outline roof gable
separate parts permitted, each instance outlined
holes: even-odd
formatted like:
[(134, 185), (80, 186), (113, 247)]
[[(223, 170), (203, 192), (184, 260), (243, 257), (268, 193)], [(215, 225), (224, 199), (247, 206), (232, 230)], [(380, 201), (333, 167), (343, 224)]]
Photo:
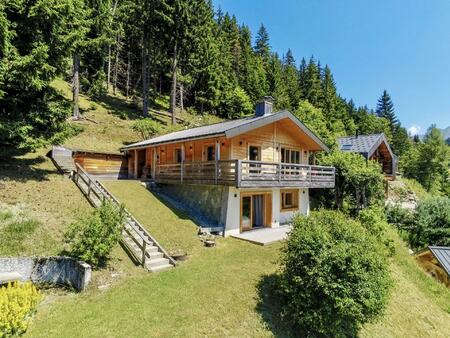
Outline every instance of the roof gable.
[(247, 132), (287, 118), (291, 120), (301, 131), (304, 134), (316, 143), (321, 150), (329, 151), (328, 147), (310, 130), (296, 117), (288, 111), (282, 111), (277, 113), (256, 117), (250, 117), (237, 120), (228, 121), (210, 125), (179, 131), (159, 136), (146, 140), (125, 146), (121, 148), (123, 150), (141, 148), (149, 146), (205, 138), (219, 136), (224, 136), (228, 138), (231, 138)]
[(447, 273), (450, 278), (450, 247), (430, 246), (428, 248), (432, 253), (434, 257), (438, 260), (440, 264)]
[(395, 157), (383, 132), (380, 134), (363, 135), (342, 137), (338, 139), (339, 147), (341, 151), (347, 151), (356, 152), (362, 154), (368, 158), (372, 156), (381, 144), (384, 142), (390, 154), (393, 158)]

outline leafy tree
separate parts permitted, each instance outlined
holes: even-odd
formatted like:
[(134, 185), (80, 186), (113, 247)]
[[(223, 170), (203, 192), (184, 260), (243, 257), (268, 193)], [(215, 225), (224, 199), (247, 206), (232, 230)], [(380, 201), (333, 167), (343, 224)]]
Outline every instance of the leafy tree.
[(448, 172), (448, 148), (444, 140), (441, 132), (433, 125), (429, 129), (420, 148), (418, 159), (416, 176), (419, 182), (429, 191), (433, 189), (440, 189), (440, 183), (442, 183), (442, 178), (445, 177)]
[(236, 87), (231, 93), (231, 94), (227, 99), (225, 103), (225, 109), (228, 113), (228, 118), (231, 119), (236, 118), (240, 118), (244, 116), (249, 115), (253, 113), (253, 105), (246, 93), (242, 88)]
[(359, 154), (350, 152), (343, 152), (335, 150), (328, 154), (323, 155), (320, 159), (321, 164), (335, 167), (336, 171), (336, 181), (334, 190), (335, 194), (335, 206), (339, 209), (349, 208), (353, 207), (359, 210), (368, 206), (382, 204), (384, 198), (383, 177), (381, 173), (381, 169), (379, 164), (373, 161), (367, 161), (364, 157)]
[(450, 198), (446, 197), (433, 197), (433, 198), (420, 202), (417, 208), (414, 224), (410, 232), (410, 242), (413, 247), (418, 248), (423, 248), (429, 245), (433, 245), (450, 246)]
[(356, 336), (359, 329), (364, 323), (370, 322), (382, 315), (387, 304), (392, 283), (389, 274), (389, 267), (385, 252), (378, 239), (367, 232), (359, 221), (352, 220), (339, 212), (322, 210), (318, 212), (312, 212), (309, 217), (301, 216), (296, 217), (293, 222), (293, 229), (290, 234), (282, 256), (281, 292), (284, 297), (283, 313), (305, 336), (346, 337)]
[(292, 113), (301, 121), (312, 131), (322, 139), (326, 144), (331, 145), (335, 144), (336, 139), (334, 135), (327, 125), (327, 120), (320, 108), (316, 108), (306, 100), (301, 100), (298, 105), (298, 108)]
[(142, 119), (137, 121), (133, 123), (131, 127), (133, 131), (137, 133), (140, 136), (141, 140), (145, 140), (153, 137), (159, 133), (160, 133), (161, 129), (161, 125), (157, 121), (147, 118), (146, 119)]

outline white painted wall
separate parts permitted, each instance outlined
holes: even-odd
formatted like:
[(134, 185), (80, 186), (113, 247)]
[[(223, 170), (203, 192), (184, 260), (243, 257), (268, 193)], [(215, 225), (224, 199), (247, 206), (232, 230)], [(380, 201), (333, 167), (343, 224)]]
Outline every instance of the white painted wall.
[[(246, 189), (238, 189), (234, 187), (230, 187), (228, 197), (227, 209), (225, 227), (225, 236), (235, 235), (240, 233), (240, 193), (246, 191)], [(289, 222), (296, 211), (280, 212), (281, 206), (280, 188), (270, 188), (266, 189), (261, 189), (261, 191), (272, 191), (272, 227), (279, 227), (281, 224), (285, 224)], [(299, 189), (299, 208), (298, 212), (308, 216), (309, 212), (309, 189)], [(251, 189), (252, 192), (258, 190)]]

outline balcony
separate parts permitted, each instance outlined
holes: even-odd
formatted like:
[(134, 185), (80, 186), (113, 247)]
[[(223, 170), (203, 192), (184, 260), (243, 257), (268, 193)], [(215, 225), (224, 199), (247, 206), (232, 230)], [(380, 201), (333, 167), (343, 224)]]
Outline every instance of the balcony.
[(187, 162), (175, 164), (161, 164), (156, 166), (154, 176), (155, 182), (159, 183), (178, 184), (198, 184), (234, 186), (239, 188), (244, 187), (288, 187), (311, 188), (334, 188), (335, 182), (335, 168), (331, 167), (297, 164), (265, 162), (258, 161), (236, 160), (219, 160), (221, 161), (199, 162)]

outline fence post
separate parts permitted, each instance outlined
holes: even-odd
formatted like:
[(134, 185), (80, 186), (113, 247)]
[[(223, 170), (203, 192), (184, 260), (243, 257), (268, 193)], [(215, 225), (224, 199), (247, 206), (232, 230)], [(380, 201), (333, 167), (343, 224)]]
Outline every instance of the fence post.
[(215, 164), (215, 168), (214, 166), (215, 172), (215, 184), (217, 184), (218, 180), (218, 162), (216, 159)]
[(241, 160), (237, 159), (239, 160), (235, 160), (235, 183), (236, 187), (240, 187), (241, 183), (242, 175), (242, 164)]
[(182, 161), (180, 165), (180, 172), (181, 170), (180, 177), (181, 183), (183, 183), (184, 173), (184, 161)]
[(281, 183), (281, 171), (282, 173), (281, 166), (281, 162), (279, 162), (277, 167), (278, 171), (278, 182)]
[(90, 180), (89, 179), (88, 187), (87, 196), (89, 197), (91, 190), (91, 185), (92, 181)]
[(145, 267), (146, 257), (146, 244), (147, 244), (144, 238), (143, 240), (142, 255), (142, 266)]

